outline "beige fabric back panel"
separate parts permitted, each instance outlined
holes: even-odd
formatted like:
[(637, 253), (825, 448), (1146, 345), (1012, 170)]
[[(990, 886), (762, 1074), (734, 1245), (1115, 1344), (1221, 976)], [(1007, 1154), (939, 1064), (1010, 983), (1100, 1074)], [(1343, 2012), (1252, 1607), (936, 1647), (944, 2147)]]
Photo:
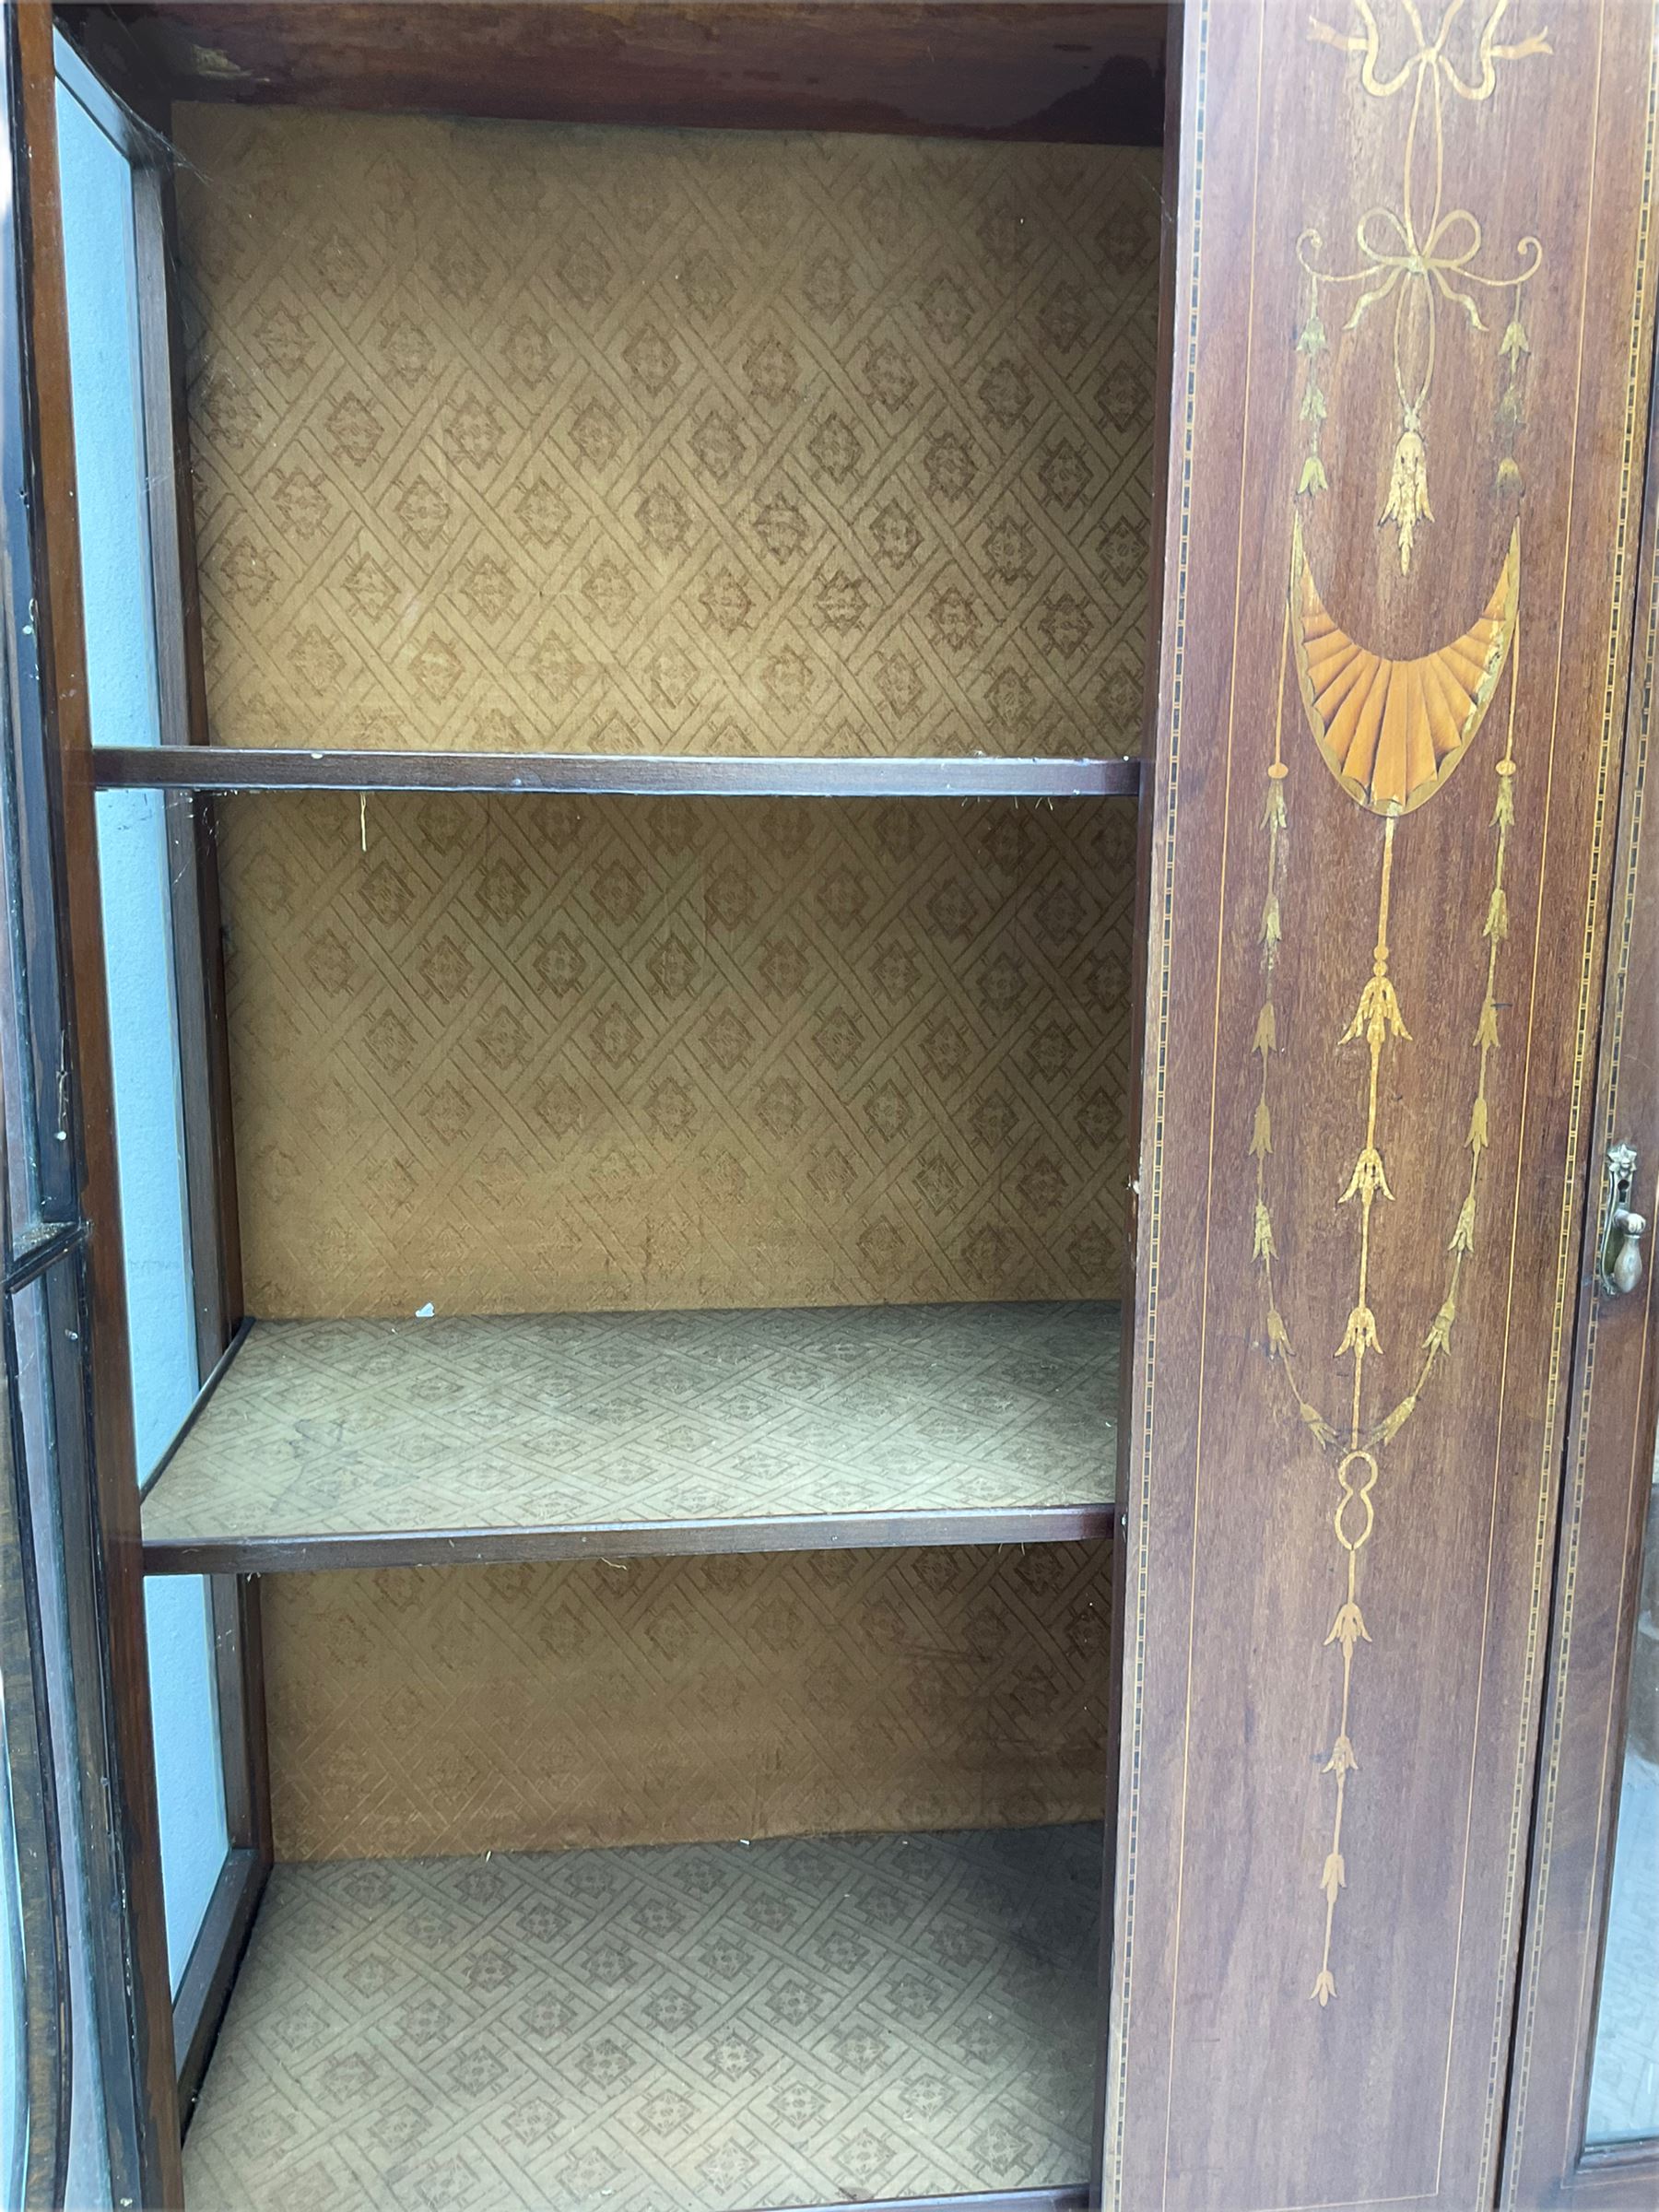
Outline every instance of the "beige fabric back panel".
[(370, 798), (260, 795), (221, 806), (221, 873), (229, 945), (230, 1040), (247, 1306), (262, 1318), (646, 1308), (1117, 1298), (1122, 1290), (1135, 810), (1121, 802), (992, 803)]
[(1100, 1818), (1105, 1780), (1110, 1547), (1067, 1546), (836, 1553), (265, 1576), (262, 1581), (276, 1853), (285, 1859), (372, 1857), (864, 1830), (1017, 1826)]
[(1156, 150), (808, 135), (703, 134), (182, 106), (176, 112), (206, 669), (213, 735), (220, 744), (734, 753), (1127, 753), (1137, 749), (1148, 555), (1160, 159)]
[[(357, 804), (312, 796), (229, 802), (221, 812), (241, 1206), (250, 1306), (264, 1315), (486, 1310), (1112, 1296), (1121, 1286), (1132, 810), (1107, 802), (1047, 807), (383, 799)], [(265, 1578), (273, 1775), (284, 1856), (384, 1855), (856, 1829), (1018, 1824), (1097, 1816), (1106, 1759), (1101, 1681), (1106, 1552), (1057, 1546), (1001, 1554), (951, 1551)]]
[[(1125, 753), (1136, 750), (1147, 563), (1159, 156), (1115, 149), (474, 124), (219, 108), (177, 111), (197, 519), (211, 735), (221, 744), (756, 753)], [(261, 1314), (1114, 1297), (1120, 1291), (1134, 824), (1130, 808), (374, 800), (231, 800), (220, 809), (247, 1300)], [(285, 1857), (390, 1855), (851, 1830), (993, 1826), (1099, 1817), (1104, 1770), (1105, 1549), (1066, 1547), (265, 1578), (276, 1847)]]

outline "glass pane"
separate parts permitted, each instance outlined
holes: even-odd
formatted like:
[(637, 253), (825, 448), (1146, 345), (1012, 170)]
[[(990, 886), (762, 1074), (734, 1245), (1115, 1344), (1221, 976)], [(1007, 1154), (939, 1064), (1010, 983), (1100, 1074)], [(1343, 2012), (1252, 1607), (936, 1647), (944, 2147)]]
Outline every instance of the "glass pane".
[(94, 743), (132, 745), (159, 742), (159, 699), (149, 558), (143, 394), (140, 371), (133, 169), (129, 159), (65, 84), (59, 83), (57, 110), (88, 686)]
[(33, 1059), (29, 1051), (29, 978), (25, 964), (26, 930), (18, 889), (19, 872), (16, 864), (13, 767), (8, 741), (6, 759), (0, 769), (0, 831), (13, 851), (6, 855), (4, 893), (0, 893), (0, 1080), (5, 1106), (7, 1259), (16, 1257), (18, 1246), (38, 1231), (41, 1217), (38, 1162), (39, 1112)]
[[(167, 819), (159, 793), (119, 791), (98, 798), (98, 837), (137, 1466), (141, 1481), (152, 1472), (191, 1409), (200, 1383), (186, 1179)], [(134, 174), (130, 157), (66, 85), (59, 85), (58, 112), (89, 700), (94, 743), (154, 744), (160, 737), (138, 318)], [(228, 1849), (207, 1583), (194, 1578), (147, 1586), (152, 1704), (171, 1973), (176, 1990)]]
[(146, 1480), (189, 1413), (199, 1387), (165, 834), (160, 794), (153, 792), (100, 794), (97, 813), (122, 1222), (138, 1476)]
[(1588, 2117), (1588, 2139), (1592, 2144), (1659, 2137), (1659, 1466), (1656, 1463), (1646, 1526), (1641, 1589), (1631, 1662), (1630, 1698)]
[(175, 1995), (229, 1849), (218, 1715), (209, 1586), (202, 1577), (163, 1577), (147, 1583), (146, 1604), (164, 1898), (171, 1981)]

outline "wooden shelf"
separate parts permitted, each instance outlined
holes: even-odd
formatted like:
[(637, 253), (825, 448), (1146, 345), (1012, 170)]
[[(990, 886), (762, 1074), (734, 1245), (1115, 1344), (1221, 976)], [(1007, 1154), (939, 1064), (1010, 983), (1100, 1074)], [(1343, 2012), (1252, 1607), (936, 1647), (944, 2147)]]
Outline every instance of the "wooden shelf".
[(184, 2147), (189, 2201), (260, 2212), (331, 2212), (415, 2202), (448, 2212), (513, 2212), (525, 2205), (612, 2205), (620, 2212), (724, 2212), (733, 2206), (878, 2206), (988, 2212), (1079, 2212), (1086, 2200), (1096, 2050), (1102, 1830), (1095, 1824), (918, 1834), (809, 1836), (525, 1854), (276, 1865)]
[(1114, 1304), (1036, 1303), (255, 1323), (222, 1369), (144, 1499), (145, 1559), (149, 1572), (218, 1572), (653, 1555), (1071, 1540), (1105, 1535), (1112, 1525), (1120, 1312)]
[(107, 747), (93, 748), (93, 777), (99, 789), (159, 788), (229, 793), (294, 790), (661, 796), (905, 797), (1003, 797), (1138, 796), (1140, 760), (1118, 759), (718, 757), (654, 755), (263, 749), (208, 746)]

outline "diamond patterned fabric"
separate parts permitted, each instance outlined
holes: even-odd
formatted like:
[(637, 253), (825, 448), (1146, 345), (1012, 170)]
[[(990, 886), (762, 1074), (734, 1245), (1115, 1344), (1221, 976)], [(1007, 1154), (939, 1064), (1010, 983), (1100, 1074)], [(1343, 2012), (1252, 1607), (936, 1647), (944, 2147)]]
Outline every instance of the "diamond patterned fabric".
[(476, 123), (183, 105), (175, 112), (205, 647), (212, 733), (220, 744), (734, 753), (1122, 755), (1137, 749), (1148, 558), (1160, 157), (1148, 149)]
[(1099, 1826), (1000, 1833), (829, 1838), (522, 1857), (276, 1867), (185, 2148), (192, 2211), (421, 2212), (745, 2212), (753, 2207), (1081, 2182), (1088, 2171), (1101, 1835)]
[[(1159, 157), (1145, 151), (545, 128), (215, 108), (176, 110), (197, 517), (211, 732), (218, 743), (806, 753), (1129, 753), (1137, 745), (1151, 469)], [(356, 801), (265, 798), (219, 807), (248, 1303), (267, 1316), (441, 1313), (1106, 1298), (1122, 1282), (1133, 810), (371, 800), (363, 851)], [(571, 1841), (1042, 1818), (1098, 1805), (1105, 1550), (717, 1559), (269, 1580), (265, 1598), (279, 1848), (327, 1854)], [(571, 1692), (550, 1739), (541, 1728), (554, 1659)]]
[(354, 799), (259, 796), (221, 808), (221, 874), (228, 930), (230, 1046), (247, 1307), (265, 1318), (562, 1310), (1112, 1298), (1123, 1285), (1135, 813), (1115, 801), (1012, 804), (370, 799), (364, 833)]
[(145, 1534), (149, 1540), (633, 1524), (1102, 1502), (1110, 1498), (1115, 1453), (1118, 1316), (1112, 1306), (1032, 1304), (644, 1314), (553, 1315), (258, 1324), (145, 1502)]
[(873, 1549), (268, 1575), (261, 1583), (276, 1847), (284, 1859), (358, 1859), (897, 1830), (1014, 1827), (1100, 1819), (1109, 1758), (1107, 1677), (1112, 1546), (1105, 1541), (1045, 1545)]

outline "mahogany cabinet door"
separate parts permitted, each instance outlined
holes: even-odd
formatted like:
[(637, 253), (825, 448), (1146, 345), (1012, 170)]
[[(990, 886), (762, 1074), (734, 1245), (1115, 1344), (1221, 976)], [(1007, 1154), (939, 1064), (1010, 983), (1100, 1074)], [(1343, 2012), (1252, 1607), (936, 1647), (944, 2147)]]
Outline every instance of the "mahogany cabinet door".
[(1650, 422), (1639, 598), (1591, 1157), (1630, 1175), (1629, 1208), (1647, 1222), (1641, 1277), (1628, 1290), (1601, 1278), (1597, 1261), (1618, 1259), (1625, 1240), (1606, 1220), (1620, 1195), (1611, 1176), (1598, 1197), (1578, 1288), (1576, 1347), (1557, 1556), (1550, 1675), (1541, 1747), (1501, 2203), (1518, 2212), (1548, 2206), (1646, 2212), (1659, 2201), (1659, 1488), (1655, 1488), (1655, 1355), (1659, 1338), (1652, 1277), (1653, 1221), (1659, 1200), (1659, 838), (1652, 822), (1659, 674), (1659, 439)]
[(1104, 2204), (1126, 2212), (1485, 2206), (1497, 2194), (1551, 1618), (1586, 1194), (1600, 1180), (1596, 1070), (1610, 903), (1624, 895), (1618, 833), (1652, 354), (1654, 19), (1632, 0), (1194, 0), (1186, 11), (1173, 274), (1175, 361), (1155, 757), (1135, 1378), (1120, 1499), (1124, 1586), (1111, 2019), (1102, 2088)]

